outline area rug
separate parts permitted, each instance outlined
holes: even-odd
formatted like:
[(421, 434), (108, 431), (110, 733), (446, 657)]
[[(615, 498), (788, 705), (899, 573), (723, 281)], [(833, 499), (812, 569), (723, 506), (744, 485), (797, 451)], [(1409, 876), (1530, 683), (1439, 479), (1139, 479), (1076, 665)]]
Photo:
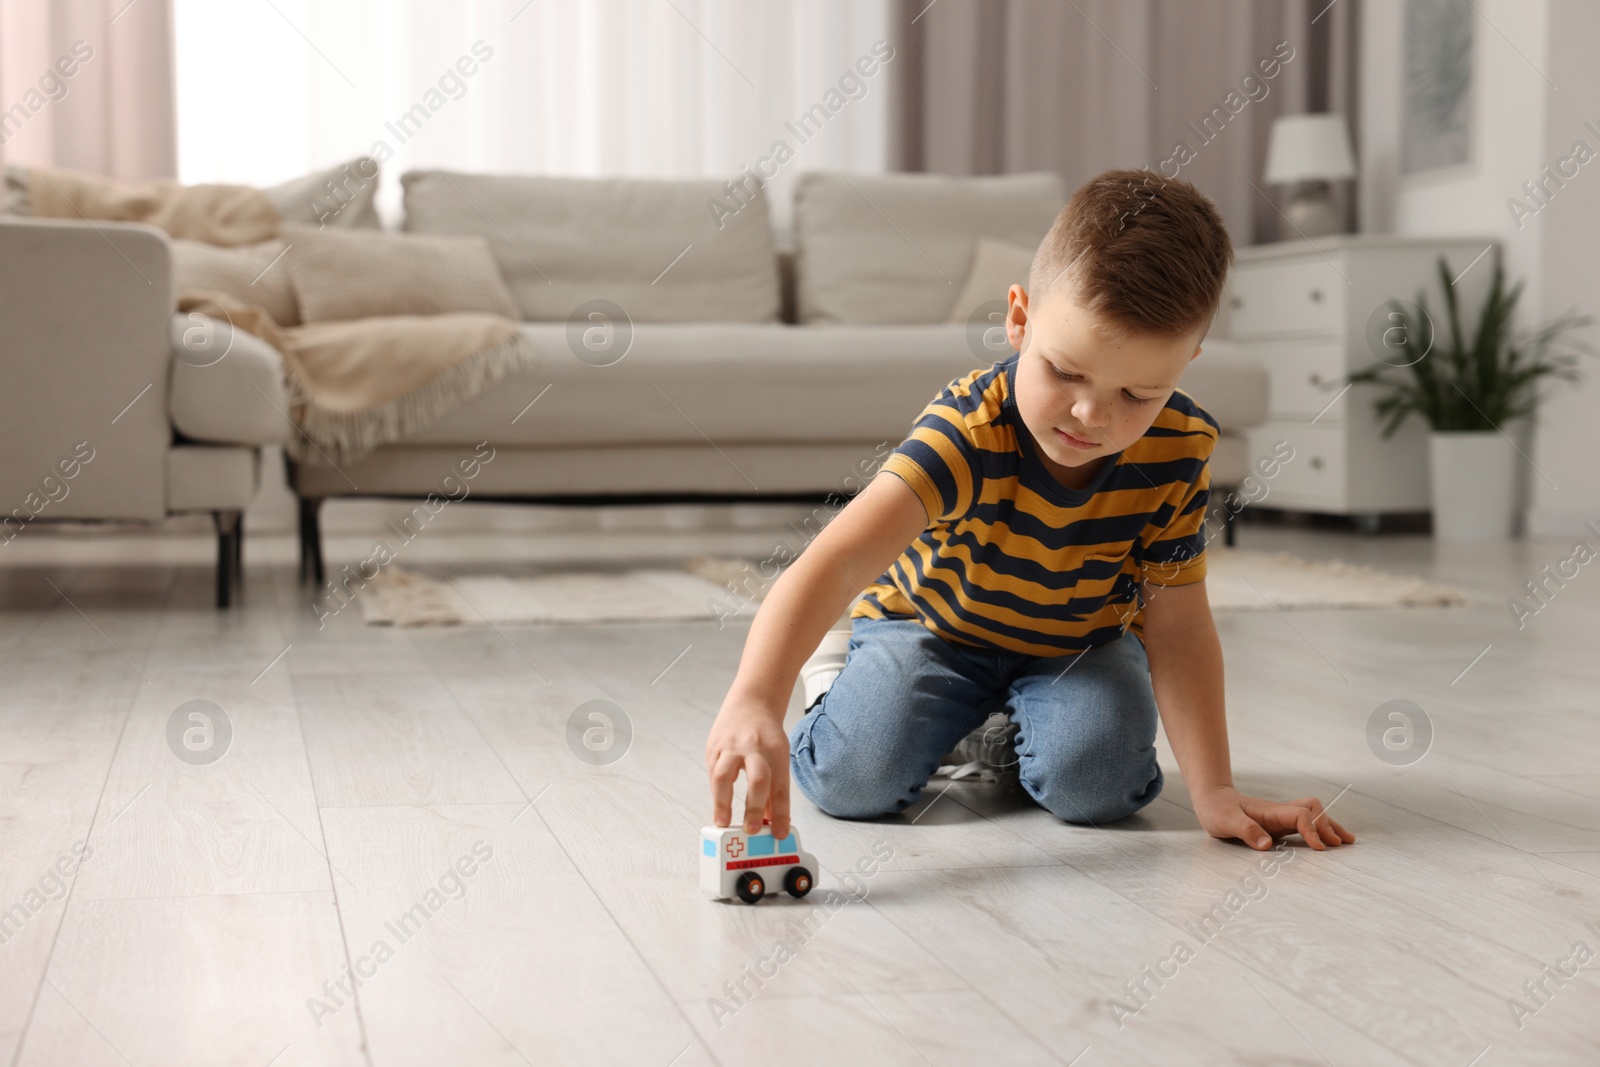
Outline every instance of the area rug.
[(716, 617), (709, 604), (721, 597), (730, 612), (738, 607), (722, 586), (682, 569), (635, 569), (623, 571), (582, 571), (519, 577), (496, 575), (461, 576), (442, 581), (391, 565), (354, 593), (366, 623), (406, 626), (473, 624), (703, 620)]
[[(390, 565), (354, 594), (367, 623), (398, 626), (520, 623), (703, 620), (751, 615), (776, 579), (764, 577), (755, 560), (697, 555), (678, 568), (643, 568), (619, 571), (581, 571), (522, 577), (479, 575), (438, 580)], [(1435, 607), (1465, 607), (1468, 598), (1455, 587), (1340, 561), (1311, 561), (1292, 555), (1213, 546), (1208, 553), (1207, 593), (1214, 612)]]

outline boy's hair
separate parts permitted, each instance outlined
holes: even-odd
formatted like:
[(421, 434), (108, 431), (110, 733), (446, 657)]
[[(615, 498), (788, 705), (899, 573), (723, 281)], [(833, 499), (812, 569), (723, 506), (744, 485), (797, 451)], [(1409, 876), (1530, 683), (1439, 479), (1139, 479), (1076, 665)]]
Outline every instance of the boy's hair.
[(1213, 203), (1186, 180), (1170, 179), (1149, 170), (1111, 169), (1082, 184), (1056, 218), (1031, 263), (1028, 298), (1034, 306), (1048, 293), (1069, 284), (1077, 302), (1132, 333), (1175, 337), (1201, 326), (1203, 335), (1217, 309), (1234, 250), (1224, 224)]

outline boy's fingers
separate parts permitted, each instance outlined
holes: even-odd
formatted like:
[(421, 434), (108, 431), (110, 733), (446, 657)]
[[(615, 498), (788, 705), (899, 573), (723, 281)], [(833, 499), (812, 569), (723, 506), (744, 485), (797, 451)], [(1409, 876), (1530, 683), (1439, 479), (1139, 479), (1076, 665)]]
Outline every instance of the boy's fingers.
[(733, 784), (738, 775), (740, 760), (736, 754), (725, 752), (720, 755), (711, 769), (709, 777), (711, 785), (713, 805), (713, 824), (720, 827), (727, 827), (731, 820), (731, 803), (733, 791)]
[(1326, 809), (1319, 799), (1314, 797), (1307, 800), (1306, 805), (1310, 811), (1314, 824), (1317, 824), (1326, 818)]
[(769, 796), (768, 807), (774, 836), (780, 840), (788, 836), (790, 820), (790, 801), (789, 778), (786, 767), (774, 774)]
[(1325, 806), (1317, 798), (1311, 798), (1309, 803), (1313, 827), (1317, 829), (1320, 838), (1331, 847), (1336, 847), (1343, 843), (1341, 834), (1334, 828), (1338, 825), (1328, 816)]
[(1327, 846), (1323, 842), (1313, 823), (1311, 814), (1307, 809), (1301, 808), (1296, 821), (1297, 829), (1308, 845), (1315, 850), (1325, 850)]
[(1261, 826), (1247, 816), (1241, 813), (1241, 818), (1234, 830), (1235, 836), (1254, 849), (1263, 850), (1270, 848), (1271, 844), (1271, 838)]
[(1354, 843), (1354, 835), (1340, 824), (1328, 816), (1325, 807), (1319, 817), (1315, 820), (1319, 830), (1324, 838), (1333, 843)]
[(763, 756), (751, 754), (745, 758), (745, 770), (747, 786), (743, 817), (743, 824), (746, 833), (754, 834), (760, 830), (763, 817), (766, 810), (771, 779), (771, 773)]

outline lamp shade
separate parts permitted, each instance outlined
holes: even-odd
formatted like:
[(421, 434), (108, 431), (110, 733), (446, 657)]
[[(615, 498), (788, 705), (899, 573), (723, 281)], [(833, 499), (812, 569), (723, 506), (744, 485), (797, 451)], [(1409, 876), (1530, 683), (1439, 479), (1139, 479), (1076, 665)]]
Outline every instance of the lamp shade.
[(1356, 173), (1354, 159), (1344, 117), (1338, 114), (1319, 114), (1284, 115), (1275, 119), (1270, 131), (1265, 172), (1265, 179), (1270, 183), (1284, 183), (1306, 180), (1334, 180), (1354, 177)]

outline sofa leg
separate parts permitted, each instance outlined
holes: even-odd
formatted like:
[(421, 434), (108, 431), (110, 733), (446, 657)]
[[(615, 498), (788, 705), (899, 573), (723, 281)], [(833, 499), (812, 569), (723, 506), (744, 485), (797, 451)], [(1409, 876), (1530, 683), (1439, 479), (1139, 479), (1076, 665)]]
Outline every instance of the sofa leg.
[(306, 501), (297, 497), (297, 533), (298, 555), (298, 579), (302, 585), (307, 582), (309, 575), (309, 556), (307, 545)]
[(238, 600), (243, 603), (245, 594), (245, 589), (243, 555), (243, 547), (245, 530), (242, 511), (237, 524), (237, 529), (232, 543), (233, 557), (232, 561), (234, 586)]
[(216, 607), (223, 610), (231, 605), (234, 587), (242, 585), (240, 541), (242, 540), (242, 510), (220, 510), (212, 512), (218, 539), (218, 549), (216, 575)]
[(320, 509), (324, 499), (300, 497), (299, 502), (300, 577), (303, 582), (308, 580), (320, 588), (324, 583), (325, 576), (320, 529)]

